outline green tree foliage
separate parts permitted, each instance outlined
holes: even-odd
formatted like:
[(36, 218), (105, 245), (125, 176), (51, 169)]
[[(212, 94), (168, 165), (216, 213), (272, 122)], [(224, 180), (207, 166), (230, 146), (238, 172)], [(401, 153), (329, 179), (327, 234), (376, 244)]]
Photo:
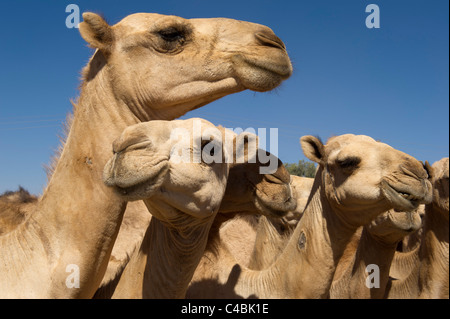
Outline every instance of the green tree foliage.
[(288, 171), (291, 175), (294, 175), (313, 178), (315, 175), (316, 170), (316, 166), (315, 163), (303, 160), (299, 160), (298, 164), (292, 163), (285, 163), (285, 166)]

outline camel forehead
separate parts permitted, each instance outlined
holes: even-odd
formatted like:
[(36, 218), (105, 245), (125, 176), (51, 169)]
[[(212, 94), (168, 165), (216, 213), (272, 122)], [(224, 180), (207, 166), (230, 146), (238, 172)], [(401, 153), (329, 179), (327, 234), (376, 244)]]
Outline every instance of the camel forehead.
[(177, 16), (173, 16), (165, 15), (154, 13), (136, 13), (125, 17), (119, 22), (113, 26), (116, 30), (120, 29), (124, 29), (126, 32), (151, 30), (156, 27), (158, 28), (162, 28), (166, 25), (181, 24), (185, 24), (187, 20)]
[(210, 25), (214, 23), (225, 23), (238, 20), (222, 18), (210, 18), (190, 19), (186, 19), (178, 16), (170, 15), (166, 15), (154, 13), (136, 13), (127, 16), (120, 21), (116, 26), (124, 26), (138, 28), (147, 27), (154, 25), (168, 24), (175, 23), (190, 23), (202, 25), (203, 24), (208, 24)]
[(163, 19), (171, 20), (173, 21), (184, 20), (183, 18), (175, 16), (164, 15), (155, 13), (136, 13), (127, 16), (122, 19), (122, 20), (115, 25), (120, 26), (132, 26), (136, 27), (144, 25), (152, 24)]
[(329, 139), (326, 144), (326, 149), (329, 154), (340, 151), (345, 150), (345, 151), (358, 153), (383, 146), (388, 146), (388, 145), (376, 141), (372, 138), (368, 136), (362, 135), (345, 134), (345, 135), (336, 136)]
[(392, 163), (402, 161), (409, 161), (414, 159), (411, 156), (393, 148), (389, 145), (375, 140), (369, 136), (346, 134), (347, 135), (338, 136), (330, 138), (326, 144), (325, 151), (329, 160), (333, 161), (337, 159), (343, 160), (347, 156), (364, 158), (367, 163), (367, 161), (378, 162), (383, 161), (383, 163)]
[(153, 13), (136, 13), (125, 17), (115, 25), (116, 28), (121, 27), (126, 27), (136, 29), (150, 29), (156, 26), (159, 28), (175, 24), (189, 24), (199, 28), (199, 29), (206, 28), (215, 28), (215, 26), (227, 29), (232, 25), (232, 29), (237, 31), (246, 29), (247, 30), (252, 29), (259, 30), (267, 27), (255, 23), (227, 18), (198, 18), (186, 19), (178, 16)]
[(441, 178), (448, 178), (449, 176), (449, 158), (444, 158), (434, 163), (433, 166), (432, 165), (435, 175), (435, 177), (436, 179)]
[(327, 145), (334, 143), (337, 143), (343, 145), (357, 143), (378, 143), (374, 139), (369, 136), (364, 135), (344, 134), (345, 135), (336, 136), (332, 137), (328, 140)]

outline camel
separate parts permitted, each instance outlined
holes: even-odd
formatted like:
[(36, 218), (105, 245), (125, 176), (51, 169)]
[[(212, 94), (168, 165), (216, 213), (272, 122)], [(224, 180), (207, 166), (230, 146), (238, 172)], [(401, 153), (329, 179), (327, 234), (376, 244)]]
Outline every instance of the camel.
[[(291, 195), (290, 176), (281, 161), (276, 158), (276, 170), (271, 174), (261, 174), (260, 169), (263, 165), (257, 153), (255, 157), (249, 155), (248, 139), (240, 138), (248, 132), (237, 135), (226, 129), (216, 130), (216, 141), (219, 134), (231, 136), (233, 141), (232, 161), (209, 164), (202, 163), (171, 163), (171, 130), (175, 127), (184, 129), (194, 137), (184, 142), (183, 148), (195, 153), (193, 141), (202, 139), (202, 131), (193, 129), (193, 123), (200, 122), (203, 132), (216, 128), (209, 121), (198, 119), (159, 121), (137, 124), (126, 129), (115, 148), (117, 153), (105, 168), (106, 183), (114, 188), (128, 200), (143, 199), (153, 216), (141, 247), (130, 259), (123, 271), (113, 280), (104, 284), (96, 294), (95, 298), (184, 298), (186, 290), (206, 246), (209, 232), (218, 212), (222, 215), (231, 214), (237, 209), (252, 214), (263, 214), (280, 217), (288, 211), (295, 209), (296, 201)], [(154, 178), (153, 168), (161, 165), (151, 158), (168, 158), (168, 178), (164, 175)], [(237, 151), (238, 139), (244, 140), (245, 158), (239, 157)], [(216, 182), (217, 168), (213, 170), (213, 164), (229, 174), (222, 174), (221, 183)], [(160, 185), (159, 179), (166, 181), (167, 185)], [(215, 206), (210, 203), (211, 199), (217, 199)]]
[[(0, 298), (89, 298), (93, 296), (105, 273), (113, 245), (118, 233), (126, 206), (126, 201), (102, 182), (102, 171), (110, 155), (112, 143), (126, 127), (144, 121), (159, 119), (172, 120), (190, 111), (227, 95), (249, 89), (260, 92), (271, 90), (292, 74), (292, 67), (284, 45), (267, 26), (228, 19), (184, 19), (179, 17), (145, 13), (131, 14), (112, 26), (97, 14), (86, 12), (79, 26), (81, 35), (96, 51), (83, 71), (80, 95), (74, 106), (73, 119), (63, 147), (52, 167), (47, 186), (33, 207), (0, 207), (1, 214), (7, 214), (11, 209), (18, 211), (27, 210), (27, 218), (13, 221), (9, 231), (0, 236)], [(149, 214), (142, 201), (129, 204), (127, 210), (131, 215)], [(67, 277), (80, 279), (67, 285)]]
[(431, 202), (431, 184), (423, 164), (412, 157), (385, 144), (374, 140), (367, 136), (347, 134), (330, 138), (325, 146), (317, 137), (305, 136), (300, 139), (305, 156), (319, 165), (309, 200), (303, 214), (283, 252), (270, 267), (260, 271), (250, 270), (236, 263), (226, 250), (212, 251), (203, 259), (196, 271), (187, 294), (187, 298), (247, 298), (251, 297), (266, 298), (327, 298), (337, 264), (346, 246), (358, 228), (368, 223), (382, 213), (390, 209), (401, 211), (411, 211), (417, 208), (419, 204)]
[(435, 299), (449, 299), (449, 158), (447, 157), (435, 162), (432, 166), (433, 201), (425, 206), (425, 214), (423, 220), (423, 229), (418, 247), (408, 252), (404, 253), (397, 252), (393, 261), (390, 274), (391, 279), (390, 286), (387, 290), (386, 297), (392, 299), (414, 299), (418, 298)]
[(7, 233), (13, 230), (17, 224), (22, 222), (28, 215), (34, 206), (38, 198), (36, 196), (32, 195), (26, 190), (20, 186), (18, 191), (14, 192), (8, 191), (1, 195), (0, 196), (0, 207), (4, 208), (0, 214), (0, 235)]
[[(360, 228), (347, 246), (337, 266), (330, 292), (330, 299), (379, 299), (384, 298), (389, 279), (389, 274), (390, 268), (398, 243), (406, 236), (419, 229), (422, 225), (422, 221), (418, 209), (411, 212), (396, 212), (391, 210), (379, 216), (367, 225)], [(376, 271), (377, 278), (372, 281), (367, 270)], [(377, 266), (376, 270), (371, 269), (373, 265)]]
[[(314, 180), (313, 178), (291, 175), (291, 181), (290, 183), (293, 195), (297, 202), (296, 208), (288, 212), (281, 218), (276, 218), (265, 215), (251, 215), (243, 213), (239, 213), (233, 218), (220, 223), (219, 235), (222, 243), (232, 254), (238, 263), (252, 269), (258, 270), (266, 268), (282, 252), (290, 234), (300, 219), (307, 202)], [(271, 232), (267, 230), (273, 228)]]

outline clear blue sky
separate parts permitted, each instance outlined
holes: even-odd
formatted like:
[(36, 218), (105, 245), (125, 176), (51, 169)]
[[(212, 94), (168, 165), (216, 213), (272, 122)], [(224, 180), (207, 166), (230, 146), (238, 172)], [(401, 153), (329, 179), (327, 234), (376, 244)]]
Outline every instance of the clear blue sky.
[[(229, 96), (188, 114), (184, 117), (202, 117), (227, 127), (279, 128), (278, 155), (283, 161), (292, 163), (305, 158), (300, 150), (299, 137), (306, 135), (319, 135), (324, 140), (333, 135), (348, 133), (369, 135), (417, 158), (431, 163), (449, 155), (449, 0), (343, 0), (273, 1), (263, 0), (191, 1), (95, 0), (91, 1), (61, 0), (30, 1), (0, 1), (0, 193), (22, 186), (37, 194), (41, 193), (46, 181), (43, 165), (48, 163), (53, 151), (58, 145), (63, 121), (72, 108), (69, 100), (78, 97), (79, 73), (92, 53), (80, 36), (78, 30), (65, 28), (66, 6), (71, 3), (79, 4), (80, 10), (102, 13), (112, 25), (129, 14), (137, 12), (152, 12), (177, 15), (187, 18), (202, 17), (225, 17), (254, 22), (270, 26), (285, 43), (294, 66), (294, 75), (274, 92), (264, 93), (244, 92)], [(366, 29), (366, 5), (374, 3), (380, 7), (381, 29)]]

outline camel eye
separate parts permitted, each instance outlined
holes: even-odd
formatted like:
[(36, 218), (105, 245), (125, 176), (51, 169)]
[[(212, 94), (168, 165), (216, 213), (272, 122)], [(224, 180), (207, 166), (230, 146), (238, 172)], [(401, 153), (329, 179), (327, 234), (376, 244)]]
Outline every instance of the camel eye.
[[(205, 154), (209, 154), (212, 158), (215, 154), (215, 148), (212, 142), (212, 140), (202, 140), (201, 144), (201, 148), (202, 154), (204, 151), (208, 153)], [(208, 149), (207, 147), (209, 147), (209, 151)]]
[(361, 158), (357, 157), (347, 157), (347, 158), (340, 160), (338, 160), (336, 161), (340, 168), (347, 170), (352, 170), (357, 168), (361, 162)]
[(182, 40), (184, 39), (184, 32), (177, 29), (173, 27), (169, 27), (169, 28), (159, 31), (158, 34), (162, 39), (168, 42), (172, 42)]

